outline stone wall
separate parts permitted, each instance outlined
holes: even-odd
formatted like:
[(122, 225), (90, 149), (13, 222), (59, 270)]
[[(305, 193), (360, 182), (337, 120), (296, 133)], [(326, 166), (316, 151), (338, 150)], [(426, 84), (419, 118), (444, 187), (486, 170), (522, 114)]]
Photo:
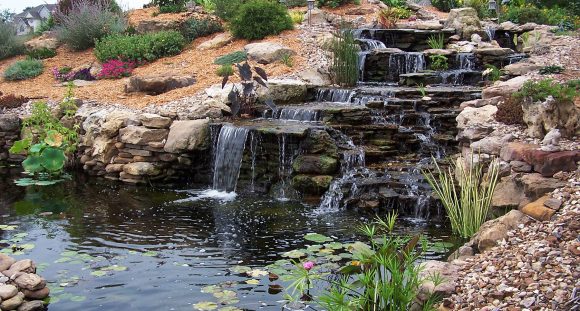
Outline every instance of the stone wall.
[(16, 155), (10, 155), (9, 150), (15, 142), (20, 139), (20, 130), (21, 124), (20, 120), (17, 116), (9, 115), (0, 115), (0, 162), (4, 161), (13, 162), (19, 162), (22, 160), (22, 156)]

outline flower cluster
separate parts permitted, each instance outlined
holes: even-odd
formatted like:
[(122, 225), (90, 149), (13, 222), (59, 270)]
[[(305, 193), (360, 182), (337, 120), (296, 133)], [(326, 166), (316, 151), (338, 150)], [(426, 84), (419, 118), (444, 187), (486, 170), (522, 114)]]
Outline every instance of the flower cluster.
[(64, 67), (60, 68), (54, 67), (52, 71), (54, 78), (59, 81), (66, 82), (76, 80), (82, 80), (91, 81), (96, 79), (91, 73), (91, 67), (83, 68), (76, 71), (69, 67)]
[(98, 76), (99, 79), (115, 79), (130, 76), (132, 72), (136, 67), (136, 63), (132, 61), (124, 61), (116, 59), (112, 59), (107, 61), (102, 64), (102, 69)]

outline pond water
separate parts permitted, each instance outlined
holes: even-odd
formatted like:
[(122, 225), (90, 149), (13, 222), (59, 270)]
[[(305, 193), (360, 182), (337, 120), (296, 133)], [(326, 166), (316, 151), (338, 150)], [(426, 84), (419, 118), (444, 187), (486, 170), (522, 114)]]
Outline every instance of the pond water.
[[(49, 310), (193, 310), (192, 305), (201, 301), (212, 301), (212, 295), (200, 292), (203, 286), (231, 281), (240, 301), (234, 306), (248, 310), (279, 310), (282, 294), (268, 294), (268, 277), (259, 277), (259, 284), (245, 284), (249, 278), (229, 273), (228, 268), (237, 265), (262, 267), (282, 258), (279, 253), (303, 247), (307, 244), (303, 239), (305, 233), (314, 232), (334, 237), (337, 241), (347, 242), (357, 240), (356, 226), (369, 219), (357, 212), (345, 210), (328, 214), (315, 212), (316, 207), (294, 202), (281, 202), (265, 196), (244, 195), (233, 198), (226, 196), (216, 199), (216, 193), (200, 190), (127, 186), (76, 175), (72, 180), (53, 186), (17, 187), (13, 183), (14, 176), (4, 175), (0, 180), (0, 222), (5, 230), (0, 230), (0, 248), (19, 259), (32, 258), (39, 267), (39, 274), (48, 280), (52, 292)], [(438, 222), (413, 219), (401, 219), (398, 224), (398, 233), (423, 233), (432, 241), (455, 242), (446, 226)], [(427, 258), (444, 258), (451, 250), (436, 248), (428, 252)], [(9, 246), (15, 244), (25, 249), (14, 254)]]

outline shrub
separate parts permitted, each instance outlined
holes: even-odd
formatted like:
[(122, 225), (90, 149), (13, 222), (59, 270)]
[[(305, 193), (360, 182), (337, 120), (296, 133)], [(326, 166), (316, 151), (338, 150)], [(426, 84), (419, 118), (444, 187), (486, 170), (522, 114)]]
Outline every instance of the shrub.
[(233, 19), (236, 15), (244, 1), (241, 0), (214, 0), (215, 4), (215, 14), (224, 20), (229, 21)]
[(24, 47), (21, 41), (17, 38), (15, 30), (12, 24), (6, 23), (0, 21), (0, 60), (6, 58), (22, 53), (24, 51)]
[(219, 57), (214, 60), (214, 63), (218, 65), (230, 65), (242, 62), (247, 60), (247, 53), (244, 51), (238, 51)]
[(406, 7), (406, 1), (404, 0), (381, 0), (383, 3), (390, 7)]
[(185, 38), (178, 31), (161, 31), (161, 32), (138, 35), (115, 35), (109, 36), (97, 41), (94, 52), (99, 61), (104, 62), (113, 59), (119, 59), (125, 61), (134, 61), (138, 63), (145, 61), (152, 61), (162, 57), (179, 54), (185, 45)]
[(106, 4), (102, 2), (92, 3), (88, 0), (80, 0), (75, 2), (67, 15), (60, 13), (56, 13), (59, 24), (56, 28), (57, 32), (57, 36), (60, 41), (65, 43), (71, 48), (75, 50), (83, 50), (94, 46), (96, 40), (98, 40), (108, 35), (124, 32), (127, 26), (124, 16), (120, 13), (113, 12)]
[(39, 35), (47, 31), (51, 30), (56, 26), (54, 18), (52, 15), (47, 19), (42, 21), (40, 27), (34, 32)]
[(290, 11), (289, 14), (294, 24), (302, 24), (302, 23), (304, 20), (304, 13), (299, 11)]
[[(56, 15), (60, 16), (64, 15), (68, 15), (71, 10), (73, 10), (73, 7), (77, 5), (81, 2), (85, 2), (87, 0), (59, 0), (57, 10), (59, 13)], [(113, 0), (88, 0), (92, 4), (102, 4), (111, 11), (117, 13), (122, 13), (120, 6)], [(56, 20), (59, 22), (61, 21)]]
[(529, 99), (535, 102), (538, 101), (545, 101), (550, 95), (556, 100), (560, 102), (569, 102), (573, 101), (575, 97), (580, 95), (579, 91), (574, 85), (566, 84), (561, 84), (551, 79), (544, 79), (537, 81), (529, 81), (525, 82), (521, 90), (512, 95), (517, 99)]
[(496, 120), (505, 124), (516, 125), (521, 125), (525, 124), (523, 117), (523, 109), (521, 100), (516, 99), (511, 97), (507, 100), (499, 104), (498, 107), (495, 118)]
[(537, 7), (528, 5), (528, 6), (519, 7), (515, 6), (508, 6), (505, 12), (501, 16), (502, 21), (510, 21), (517, 24), (524, 24), (530, 22), (541, 24), (547, 24), (548, 21), (543, 11)]
[(196, 0), (196, 2), (197, 4), (202, 6), (205, 12), (215, 12), (216, 7), (215, 2), (215, 0)]
[(193, 17), (185, 22), (182, 31), (183, 36), (188, 40), (192, 41), (200, 37), (203, 37), (215, 33), (223, 31), (223, 28), (220, 22), (217, 21), (210, 18), (205, 18), (201, 19)]
[(330, 44), (330, 50), (333, 56), (332, 57), (331, 71), (334, 83), (344, 86), (354, 86), (358, 82), (359, 76), (359, 61), (358, 54), (360, 47), (357, 43), (351, 30), (337, 30)]
[(280, 33), (285, 30), (293, 29), (293, 23), (288, 13), (287, 8), (276, 2), (270, 2), (266, 0), (252, 0), (240, 6), (240, 11), (231, 22), (231, 29), (234, 36), (238, 38), (242, 38), (252, 40), (262, 39), (269, 35), (275, 35)]
[(430, 63), (430, 67), (432, 70), (439, 71), (447, 70), (448, 68), (448, 59), (446, 56), (442, 55), (435, 54), (429, 56)]
[(103, 79), (116, 79), (130, 76), (136, 65), (134, 62), (130, 61), (128, 62), (120, 60), (109, 60), (102, 64), (102, 69), (96, 78)]
[(551, 66), (546, 66), (540, 69), (539, 72), (539, 73), (543, 75), (554, 74), (559, 74), (563, 72), (564, 72), (564, 68), (562, 66), (554, 65), (549, 65)]
[(11, 81), (20, 80), (24, 80), (38, 76), (43, 73), (43, 64), (41, 61), (33, 59), (26, 59), (14, 63), (7, 68), (4, 73), (4, 78)]
[(40, 59), (38, 60), (51, 58), (57, 55), (56, 50), (47, 48), (42, 48), (38, 49), (32, 50), (27, 53), (28, 57), (34, 59)]
[(177, 13), (184, 12), (185, 10), (185, 5), (183, 4), (173, 4), (169, 5), (159, 6), (159, 12), (160, 14)]
[(234, 74), (234, 71), (233, 66), (228, 64), (229, 65), (223, 65), (217, 69), (216, 74), (219, 76), (224, 77), (228, 77)]
[(388, 29), (396, 28), (396, 24), (399, 20), (400, 19), (399, 14), (393, 7), (388, 7), (382, 9), (377, 13), (378, 23), (385, 28)]
[(432, 0), (431, 2), (433, 6), (439, 10), (439, 11), (448, 12), (452, 9), (460, 7), (460, 0)]
[(477, 232), (487, 217), (494, 191), (498, 180), (499, 172), (499, 166), (494, 160), (490, 163), (488, 168), (485, 172), (482, 161), (474, 161), (473, 153), (471, 160), (460, 158), (457, 164), (450, 164), (447, 170), (442, 170), (437, 161), (433, 158), (435, 165), (436, 171), (426, 170), (423, 174), (441, 201), (451, 222), (453, 232), (464, 238), (470, 238)]
[(17, 96), (13, 94), (9, 94), (5, 95), (1, 92), (0, 93), (0, 108), (17, 108), (21, 106), (23, 104), (29, 101), (29, 99), (23, 96)]
[(464, 2), (464, 7), (470, 7), (476, 10), (479, 18), (481, 19), (489, 17), (491, 17), (491, 12), (489, 9), (489, 1), (487, 0), (467, 0), (465, 1)]
[(317, 0), (317, 3), (318, 7), (322, 7), (327, 6), (332, 8), (336, 8), (338, 7), (349, 3), (360, 4), (360, 0)]

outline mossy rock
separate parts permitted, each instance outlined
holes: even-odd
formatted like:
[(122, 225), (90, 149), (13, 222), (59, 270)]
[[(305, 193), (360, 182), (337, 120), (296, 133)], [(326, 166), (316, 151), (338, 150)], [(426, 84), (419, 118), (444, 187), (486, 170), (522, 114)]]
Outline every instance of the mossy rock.
[(323, 175), (319, 175), (315, 176), (309, 175), (297, 175), (293, 177), (292, 183), (294, 188), (299, 191), (306, 194), (321, 195), (325, 193), (328, 189), (333, 179), (333, 176)]
[(324, 155), (300, 155), (294, 160), (293, 166), (294, 172), (302, 174), (322, 174), (327, 175), (335, 173), (338, 167), (338, 163), (337, 159)]
[(311, 154), (323, 154), (327, 155), (331, 157), (338, 157), (338, 148), (334, 140), (326, 130), (316, 129), (311, 129), (308, 133), (306, 139), (302, 143), (302, 149)]

